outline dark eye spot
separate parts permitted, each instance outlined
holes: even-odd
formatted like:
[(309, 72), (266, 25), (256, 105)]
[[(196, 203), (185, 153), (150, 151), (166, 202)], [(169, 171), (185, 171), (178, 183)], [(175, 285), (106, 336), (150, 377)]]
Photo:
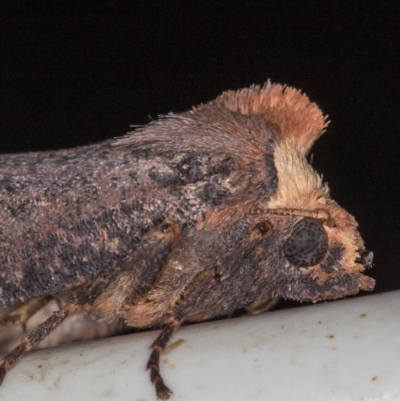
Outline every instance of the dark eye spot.
[(321, 223), (314, 219), (307, 217), (298, 222), (294, 227), (291, 236), (286, 241), (283, 247), (283, 249), (285, 256), (289, 262), (298, 267), (309, 267), (317, 264), (322, 261), (326, 254), (328, 249), (328, 237), (326, 232)]

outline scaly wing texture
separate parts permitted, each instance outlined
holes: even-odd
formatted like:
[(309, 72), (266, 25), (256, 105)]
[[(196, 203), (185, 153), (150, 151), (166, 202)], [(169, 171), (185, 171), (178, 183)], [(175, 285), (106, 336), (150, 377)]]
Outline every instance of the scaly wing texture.
[(324, 120), (318, 108), (296, 90), (269, 84), (236, 92), (227, 92), (212, 102), (198, 107), (188, 112), (163, 118), (124, 137), (97, 145), (62, 151), (0, 156), (0, 305), (13, 305), (46, 295), (62, 292), (91, 281), (110, 266), (115, 266), (138, 247), (143, 236), (168, 218), (180, 224), (183, 236), (204, 222), (210, 212), (233, 208), (238, 204), (247, 204), (250, 210), (256, 203), (263, 203), (275, 193), (278, 181), (274, 159), (274, 149), (280, 141), (288, 136), (295, 138), (297, 113), (290, 113), (290, 109), (301, 110), (302, 120), (310, 120), (302, 140), (305, 153), (324, 128)]

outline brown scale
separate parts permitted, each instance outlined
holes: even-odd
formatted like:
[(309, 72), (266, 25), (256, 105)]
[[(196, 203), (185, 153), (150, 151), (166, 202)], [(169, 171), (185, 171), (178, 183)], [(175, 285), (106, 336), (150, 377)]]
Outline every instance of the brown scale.
[(71, 313), (82, 310), (107, 320), (119, 318), (132, 327), (164, 327), (154, 343), (147, 367), (159, 399), (168, 399), (171, 392), (162, 379), (159, 364), (160, 356), (174, 332), (182, 323), (230, 315), (241, 309), (258, 312), (268, 308), (278, 297), (314, 301), (339, 298), (374, 289), (374, 280), (361, 273), (372, 264), (372, 253), (365, 250), (355, 219), (330, 198), (328, 188), (305, 159), (311, 147), (326, 127), (326, 121), (318, 107), (298, 90), (268, 83), (263, 86), (226, 92), (213, 101), (181, 114), (171, 114), (123, 137), (95, 145), (60, 151), (0, 156), (0, 306), (12, 306), (47, 296), (62, 296), (67, 302), (47, 320), (25, 337), (0, 365), (0, 383), (11, 367), (28, 351), (38, 344)]

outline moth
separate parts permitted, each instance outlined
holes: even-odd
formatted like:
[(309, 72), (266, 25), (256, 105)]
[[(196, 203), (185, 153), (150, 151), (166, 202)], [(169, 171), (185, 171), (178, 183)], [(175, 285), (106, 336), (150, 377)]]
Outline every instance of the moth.
[(66, 150), (4, 155), (0, 159), (0, 306), (13, 306), (51, 295), (63, 298), (66, 303), (47, 320), (25, 337), (0, 365), (0, 381), (24, 354), (35, 346), (74, 311), (86, 311), (95, 317), (110, 320), (118, 318), (134, 328), (162, 327), (161, 333), (153, 342), (147, 368), (159, 399), (168, 399), (171, 393), (160, 373), (159, 359), (173, 333), (182, 323), (202, 321), (220, 316), (228, 316), (238, 309), (255, 307), (277, 296), (302, 301), (331, 300), (374, 289), (374, 280), (362, 272), (372, 265), (373, 253), (366, 250), (354, 218), (330, 198), (329, 189), (306, 159), (314, 142), (325, 130), (327, 122), (320, 109), (298, 90), (267, 81), (266, 85), (225, 92), (214, 100), (181, 114), (170, 114), (124, 136), (93, 145)]

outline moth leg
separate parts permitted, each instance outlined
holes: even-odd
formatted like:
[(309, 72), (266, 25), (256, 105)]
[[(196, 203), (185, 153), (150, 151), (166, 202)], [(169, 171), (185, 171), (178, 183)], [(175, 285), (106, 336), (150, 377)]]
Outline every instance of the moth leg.
[(213, 286), (220, 277), (213, 271), (208, 270), (200, 273), (188, 287), (183, 295), (185, 299), (182, 304), (178, 306), (176, 311), (171, 319), (164, 327), (159, 335), (150, 347), (152, 350), (150, 357), (146, 366), (146, 370), (150, 370), (150, 378), (153, 385), (155, 386), (157, 398), (163, 400), (169, 399), (172, 392), (165, 384), (160, 372), (160, 356), (165, 349), (174, 332), (183, 322), (188, 312), (197, 304), (200, 294)]
[(255, 315), (263, 313), (270, 310), (281, 300), (281, 296), (271, 296), (263, 300), (259, 301), (258, 301), (244, 308), (248, 315)]
[(181, 228), (179, 224), (173, 220), (168, 219), (154, 230), (148, 234), (141, 245), (143, 251), (150, 255), (150, 257), (145, 259), (145, 268), (140, 276), (139, 284), (136, 289), (136, 296), (139, 297), (147, 293), (156, 281), (160, 272), (166, 264), (171, 253), (181, 239)]
[(20, 344), (11, 351), (4, 359), (0, 365), (0, 385), (1, 385), (7, 372), (13, 367), (14, 367), (19, 360), (25, 353), (29, 351), (38, 344), (60, 324), (71, 312), (76, 310), (76, 306), (70, 303), (69, 303), (56, 312), (48, 319), (20, 341)]
[[(167, 219), (157, 227), (145, 235), (140, 244), (139, 250), (135, 250), (131, 254), (127, 255), (121, 260), (117, 260), (93, 281), (77, 290), (70, 298), (70, 302), (80, 306), (80, 309), (91, 313), (95, 316), (111, 316), (116, 312), (112, 309), (105, 309), (104, 305), (108, 306), (114, 302), (122, 308), (126, 303), (126, 298), (121, 297), (129, 292), (129, 302), (133, 302), (148, 292), (156, 282), (159, 275), (168, 261), (170, 254), (179, 242), (181, 238), (181, 229), (179, 224), (173, 220)], [(121, 315), (129, 326), (129, 318), (126, 311), (122, 311)], [(132, 273), (132, 266), (136, 267), (133, 275)], [(114, 300), (118, 297), (118, 301)]]
[(16, 326), (21, 325), (25, 334), (26, 330), (26, 325), (29, 319), (45, 305), (53, 298), (50, 296), (40, 298), (31, 300), (19, 306), (8, 313), (1, 319), (0, 324), (0, 328), (12, 326)]
[(150, 378), (153, 385), (155, 386), (157, 398), (163, 400), (169, 399), (172, 392), (165, 384), (163, 379), (160, 373), (160, 368), (159, 364), (160, 356), (165, 349), (168, 343), (171, 338), (174, 331), (179, 327), (183, 320), (176, 318), (174, 318), (164, 327), (160, 334), (156, 339), (151, 346), (152, 351), (149, 359), (146, 366), (146, 370), (150, 370)]

